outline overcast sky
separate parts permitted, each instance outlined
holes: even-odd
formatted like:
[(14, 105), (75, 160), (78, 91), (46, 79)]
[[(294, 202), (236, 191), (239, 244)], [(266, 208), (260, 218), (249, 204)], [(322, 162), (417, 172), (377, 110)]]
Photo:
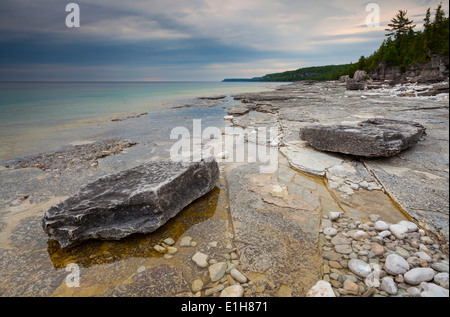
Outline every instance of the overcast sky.
[[(384, 38), (384, 29), (399, 9), (408, 10), (408, 16), (421, 26), (427, 7), (436, 8), (440, 1), (418, 0), (387, 0), (373, 1), (379, 5), (381, 26), (368, 28), (366, 24), (366, 5), (372, 1), (348, 0), (213, 0), (53, 0), (0, 0), (0, 80), (32, 80), (93, 81), (97, 80), (126, 81), (219, 81), (225, 78), (249, 78), (302, 67), (356, 62), (361, 55), (370, 55), (379, 47)], [(80, 28), (70, 28), (66, 27), (66, 5), (72, 1), (80, 6)], [(444, 1), (444, 8), (448, 15), (448, 1)]]

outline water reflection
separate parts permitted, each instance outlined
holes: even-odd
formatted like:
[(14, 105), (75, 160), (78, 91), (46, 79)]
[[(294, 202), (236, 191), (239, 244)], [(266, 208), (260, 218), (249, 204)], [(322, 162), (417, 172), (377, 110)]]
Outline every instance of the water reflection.
[(176, 216), (156, 231), (150, 234), (137, 234), (124, 239), (120, 241), (88, 241), (82, 244), (72, 248), (64, 250), (60, 248), (58, 243), (53, 240), (49, 240), (47, 249), (54, 268), (59, 269), (64, 269), (69, 263), (76, 263), (80, 266), (87, 268), (93, 265), (109, 263), (126, 259), (132, 257), (161, 257), (162, 255), (153, 249), (154, 245), (161, 243), (165, 239), (170, 237), (176, 241), (191, 227), (213, 217), (217, 209), (220, 194), (222, 190), (216, 186), (210, 193), (195, 201), (187, 207)]

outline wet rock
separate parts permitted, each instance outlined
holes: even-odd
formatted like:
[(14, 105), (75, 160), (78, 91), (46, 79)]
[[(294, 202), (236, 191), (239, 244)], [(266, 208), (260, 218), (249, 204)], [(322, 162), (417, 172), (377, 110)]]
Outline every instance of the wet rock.
[(46, 211), (43, 221), (43, 228), (50, 238), (59, 242), (62, 249), (90, 239), (113, 240), (118, 240), (136, 233), (151, 233), (163, 225), (193, 201), (205, 195), (215, 187), (219, 177), (219, 170), (216, 161), (210, 157), (199, 162), (193, 163), (177, 163), (170, 161), (151, 162), (129, 170), (105, 176), (90, 184), (80, 189), (79, 193), (71, 197)]
[(192, 239), (192, 237), (187, 236), (182, 238), (181, 238), (180, 242), (180, 246), (183, 247), (190, 247), (191, 245), (190, 246)]
[(198, 292), (202, 290), (204, 285), (203, 281), (201, 279), (197, 279), (192, 282), (192, 287), (191, 285), (192, 290), (194, 293)]
[(232, 269), (230, 273), (233, 278), (240, 283), (245, 283), (247, 282), (247, 278), (239, 271), (236, 269)]
[(172, 238), (168, 238), (163, 241), (163, 242), (169, 246), (173, 246), (175, 243), (175, 242)]
[(167, 249), (160, 245), (155, 245), (154, 248), (154, 250), (158, 252), (159, 253), (163, 254), (167, 253)]
[(212, 282), (216, 282), (220, 280), (225, 274), (227, 269), (227, 264), (223, 262), (219, 262), (210, 266), (209, 269), (210, 278)]
[(322, 151), (335, 152), (365, 157), (388, 157), (393, 156), (410, 147), (416, 144), (425, 133), (425, 128), (419, 124), (414, 122), (392, 120), (386, 119), (371, 119), (355, 125), (314, 125), (305, 127), (301, 129), (301, 139), (308, 142), (314, 148)]
[(205, 292), (205, 296), (209, 296), (214, 294), (217, 293), (222, 292), (220, 291), (224, 290), (224, 286), (220, 284), (219, 285), (212, 288), (206, 290)]
[(200, 252), (197, 252), (192, 258), (192, 259), (196, 264), (197, 266), (201, 268), (205, 268), (208, 266), (208, 262), (209, 256)]
[(236, 298), (243, 297), (244, 293), (244, 288), (240, 285), (233, 285), (226, 288), (221, 292), (220, 297), (232, 297)]

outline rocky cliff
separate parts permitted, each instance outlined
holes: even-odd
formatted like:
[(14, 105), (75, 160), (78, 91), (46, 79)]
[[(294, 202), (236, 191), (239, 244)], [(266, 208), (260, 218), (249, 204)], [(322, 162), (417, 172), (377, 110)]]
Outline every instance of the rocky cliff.
[(412, 65), (403, 67), (399, 66), (390, 66), (385, 62), (381, 62), (378, 67), (370, 72), (370, 77), (374, 80), (390, 81), (395, 84), (408, 82), (429, 83), (438, 82), (448, 80), (449, 76), (449, 55), (440, 55), (436, 54), (432, 55), (431, 62), (425, 64), (419, 63), (413, 63)]

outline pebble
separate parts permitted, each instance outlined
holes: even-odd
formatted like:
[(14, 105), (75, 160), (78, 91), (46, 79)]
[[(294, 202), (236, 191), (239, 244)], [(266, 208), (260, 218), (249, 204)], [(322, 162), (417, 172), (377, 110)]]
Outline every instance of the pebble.
[(240, 285), (233, 285), (226, 288), (221, 292), (220, 297), (231, 297), (236, 298), (243, 297), (244, 293), (244, 288)]
[(163, 242), (169, 246), (173, 246), (175, 243), (175, 242), (172, 238), (168, 238), (163, 241)]
[(423, 252), (417, 252), (416, 251), (415, 256), (419, 257), (419, 258), (424, 260), (429, 263), (433, 262), (432, 261), (432, 259), (427, 253)]
[(391, 236), (392, 234), (390, 231), (386, 230), (381, 232), (378, 234), (378, 235), (383, 238), (386, 238)]
[(353, 252), (353, 250), (351, 246), (349, 245), (335, 245), (335, 251), (340, 254), (349, 254)]
[(337, 230), (331, 227), (326, 227), (328, 228), (324, 228), (323, 231), (324, 234), (332, 237), (336, 235), (338, 232)]
[(368, 275), (365, 280), (365, 283), (368, 288), (373, 288), (371, 287), (378, 288), (379, 288), (381, 283), (380, 282), (380, 270), (378, 269), (379, 270), (375, 270)]
[(167, 249), (160, 245), (155, 245), (154, 248), (154, 250), (158, 252), (159, 253), (163, 254), (167, 253)]
[(369, 237), (369, 236), (365, 231), (359, 230), (357, 231), (353, 231), (349, 233), (352, 238), (356, 240), (363, 240)]
[(436, 271), (449, 273), (449, 265), (445, 263), (440, 262), (436, 262), (432, 264), (431, 263), (431, 267), (436, 270)]
[(223, 278), (226, 272), (228, 266), (227, 265), (225, 262), (218, 262), (220, 263), (216, 263), (210, 266), (208, 270), (209, 270), (210, 278), (212, 282), (216, 282)]
[(234, 269), (231, 270), (230, 273), (233, 278), (240, 283), (246, 283), (247, 281), (247, 277), (244, 276), (241, 272), (234, 268)]
[(411, 287), (407, 289), (407, 292), (413, 297), (420, 297), (421, 292), (418, 288), (414, 287)]
[(358, 295), (359, 291), (359, 288), (357, 284), (351, 280), (347, 279), (348, 280), (345, 280), (343, 284), (343, 288), (348, 294), (357, 295)]
[(336, 297), (331, 285), (329, 282), (321, 280), (316, 283), (308, 292), (306, 296), (307, 297)]
[(196, 293), (202, 290), (204, 285), (203, 281), (201, 279), (197, 279), (193, 281), (192, 286), (192, 290), (195, 294)]
[(343, 214), (344, 213), (336, 212), (330, 212), (329, 214), (329, 218), (333, 221), (335, 221), (339, 219)]
[(331, 241), (331, 243), (336, 246), (337, 245), (351, 245), (351, 240), (343, 235), (341, 234), (337, 234)]
[(167, 246), (167, 253), (170, 254), (174, 254), (178, 252), (178, 249), (174, 247), (169, 246), (168, 248)]
[(411, 285), (418, 285), (422, 283), (423, 282), (427, 282), (432, 281), (435, 275), (435, 271), (433, 269), (429, 268), (416, 268), (411, 270), (404, 274), (404, 278), (407, 283)]
[(222, 291), (224, 289), (224, 285), (219, 284), (219, 285), (216, 286), (212, 288), (206, 290), (205, 292), (205, 296), (209, 296)]
[(348, 262), (348, 268), (355, 274), (361, 277), (366, 278), (371, 272), (372, 271), (370, 265), (365, 262), (361, 260), (355, 259), (353, 259)]
[(435, 284), (422, 282), (421, 285), (423, 292), (419, 295), (422, 297), (443, 297), (448, 298), (449, 296), (449, 290)]
[(381, 289), (390, 295), (397, 295), (398, 291), (397, 285), (391, 277), (384, 277), (381, 282)]
[(190, 247), (191, 245), (190, 246), (192, 239), (192, 237), (187, 236), (182, 238), (181, 238), (180, 242), (180, 246), (183, 247)]
[(404, 258), (405, 259), (409, 258), (410, 256), (409, 252), (403, 248), (401, 247), (397, 247), (395, 250), (396, 254), (397, 254)]
[(389, 224), (388, 224), (385, 222), (380, 220), (378, 221), (374, 224), (374, 228), (379, 231), (384, 231), (389, 230)]
[(449, 289), (449, 273), (439, 273), (434, 276), (434, 282), (444, 288)]
[(208, 260), (209, 256), (204, 254), (200, 252), (197, 252), (192, 258), (192, 259), (196, 264), (198, 267), (202, 268), (206, 268), (208, 265)]
[(322, 295), (326, 293), (327, 287), (332, 286), (328, 293), (332, 297), (360, 296), (389, 297), (389, 296), (402, 297), (448, 296), (449, 280), (449, 269), (448, 256), (441, 250), (441, 246), (414, 223), (407, 221), (401, 221), (392, 225), (384, 221), (379, 215), (373, 214), (369, 216), (370, 222), (353, 221), (346, 214), (342, 214), (333, 222), (329, 221), (332, 215), (324, 217), (329, 223), (320, 230), (321, 237), (320, 241), (324, 263), (322, 280), (311, 289), (309, 296)]
[(389, 229), (394, 236), (398, 239), (400, 239), (402, 240), (406, 238), (406, 233), (407, 235), (408, 229), (404, 226), (399, 224), (395, 224), (390, 226)]
[(419, 229), (417, 225), (411, 222), (407, 221), (401, 221), (397, 224), (404, 226), (406, 229), (407, 227), (407, 232), (415, 232)]
[(385, 248), (381, 245), (378, 243), (372, 243), (371, 246), (371, 252), (373, 252), (376, 256), (380, 256), (384, 254), (385, 252)]
[(395, 254), (390, 254), (386, 259), (385, 266), (384, 264), (384, 269), (387, 273), (395, 276), (400, 274), (404, 274), (408, 271), (410, 267), (408, 263), (404, 258), (399, 255)]

